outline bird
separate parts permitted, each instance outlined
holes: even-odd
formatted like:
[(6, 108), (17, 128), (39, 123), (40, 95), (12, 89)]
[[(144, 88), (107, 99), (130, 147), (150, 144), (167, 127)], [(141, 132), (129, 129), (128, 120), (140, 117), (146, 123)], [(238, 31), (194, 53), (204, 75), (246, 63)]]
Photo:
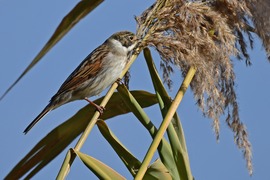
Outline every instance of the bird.
[(131, 32), (127, 31), (121, 31), (113, 34), (102, 44), (90, 53), (79, 65), (68, 77), (60, 87), (56, 94), (51, 98), (48, 104), (34, 120), (28, 125), (24, 131), (24, 134), (27, 134), (32, 127), (43, 118), (46, 114), (55, 109), (63, 105), (72, 101), (79, 100), (85, 100), (95, 107), (97, 111), (101, 114), (103, 113), (104, 107), (98, 105), (88, 99), (90, 97), (98, 95), (105, 89), (117, 81), (123, 70), (128, 62), (129, 56), (135, 47), (137, 43), (137, 39), (135, 34)]

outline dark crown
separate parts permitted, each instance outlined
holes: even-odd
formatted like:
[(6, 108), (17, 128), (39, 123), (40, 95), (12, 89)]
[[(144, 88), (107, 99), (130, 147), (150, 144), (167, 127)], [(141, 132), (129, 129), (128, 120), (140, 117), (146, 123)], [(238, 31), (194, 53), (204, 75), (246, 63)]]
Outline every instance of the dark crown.
[(136, 37), (134, 33), (127, 31), (120, 31), (122, 32), (118, 32), (112, 35), (111, 38), (112, 38), (119, 41), (123, 46), (128, 47), (132, 45), (136, 41)]

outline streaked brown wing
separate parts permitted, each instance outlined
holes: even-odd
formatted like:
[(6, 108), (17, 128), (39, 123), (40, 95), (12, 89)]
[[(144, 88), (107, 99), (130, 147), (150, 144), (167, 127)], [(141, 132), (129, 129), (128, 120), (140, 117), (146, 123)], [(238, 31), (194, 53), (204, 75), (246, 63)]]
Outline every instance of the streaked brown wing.
[(84, 60), (71, 74), (61, 86), (57, 93), (57, 94), (61, 94), (61, 93), (73, 90), (81, 84), (97, 75), (97, 73), (101, 70), (102, 66), (102, 59), (108, 54), (108, 50), (104, 44), (100, 46), (87, 56)]

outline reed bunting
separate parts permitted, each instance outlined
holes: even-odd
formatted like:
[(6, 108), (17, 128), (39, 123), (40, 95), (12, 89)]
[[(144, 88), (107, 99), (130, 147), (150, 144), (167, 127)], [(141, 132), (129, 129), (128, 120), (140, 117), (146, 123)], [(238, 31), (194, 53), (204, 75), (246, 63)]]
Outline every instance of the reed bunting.
[(128, 61), (129, 54), (134, 48), (137, 43), (136, 36), (131, 32), (125, 31), (121, 31), (116, 33), (112, 35), (101, 45), (89, 54), (81, 63), (70, 75), (61, 86), (58, 91), (51, 99), (48, 105), (44, 109), (28, 126), (24, 131), (25, 134), (40, 120), (49, 112), (57, 108), (62, 105), (75, 100), (79, 100), (83, 99), (87, 101), (94, 106), (102, 115), (104, 108), (92, 102), (88, 98), (99, 94), (105, 89), (116, 81), (125, 67)]

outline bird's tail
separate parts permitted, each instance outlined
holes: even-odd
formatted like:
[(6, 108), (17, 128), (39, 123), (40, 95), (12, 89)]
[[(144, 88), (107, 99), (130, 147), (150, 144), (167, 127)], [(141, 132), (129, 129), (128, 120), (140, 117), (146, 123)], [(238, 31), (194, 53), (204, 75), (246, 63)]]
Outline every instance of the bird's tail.
[(24, 132), (22, 133), (27, 134), (28, 131), (39, 121), (49, 112), (53, 109), (51, 105), (49, 103), (49, 105), (45, 107), (43, 111), (30, 123), (24, 131)]

